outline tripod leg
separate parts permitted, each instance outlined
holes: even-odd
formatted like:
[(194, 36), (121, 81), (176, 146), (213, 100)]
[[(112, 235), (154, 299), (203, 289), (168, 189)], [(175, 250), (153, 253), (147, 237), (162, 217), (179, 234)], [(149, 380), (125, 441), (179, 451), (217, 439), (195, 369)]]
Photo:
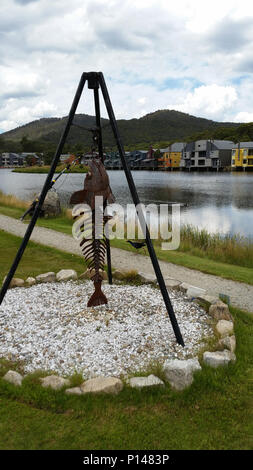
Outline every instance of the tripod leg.
[[(92, 86), (94, 86), (94, 100), (95, 108), (96, 120), (96, 124), (99, 130), (98, 139), (98, 143), (99, 157), (101, 160), (104, 164), (103, 147), (102, 137), (101, 122), (100, 105), (99, 98), (99, 83), (97, 79), (92, 82)], [(107, 237), (106, 240), (107, 262), (108, 279), (110, 286), (112, 283), (112, 275), (111, 258), (110, 241)]]
[(112, 285), (112, 277), (111, 260), (111, 252), (110, 245), (110, 241), (107, 237), (106, 242), (107, 260), (108, 278), (109, 284)]
[(130, 170), (126, 161), (123, 145), (121, 141), (116, 121), (110, 99), (104, 79), (103, 75), (100, 71), (99, 76), (99, 80), (107, 111), (111, 124), (115, 139), (116, 140), (122, 164), (128, 183), (134, 204), (139, 207), (137, 213), (143, 233), (146, 234), (146, 242), (149, 253), (157, 279), (164, 301), (177, 341), (180, 345), (184, 346), (184, 342), (181, 333), (167, 290), (164, 280), (157, 258), (150, 236), (143, 212), (140, 206), (139, 206), (140, 202), (133, 178)]
[(83, 74), (76, 92), (69, 114), (67, 122), (59, 143), (47, 177), (38, 202), (31, 220), (28, 226), (20, 247), (8, 274), (2, 287), (0, 294), (0, 304), (1, 304), (21, 259), (31, 235), (35, 225), (44, 201), (47, 193), (50, 187), (51, 182), (55, 172), (56, 167), (58, 162), (68, 134), (81, 96), (86, 79), (86, 74)]

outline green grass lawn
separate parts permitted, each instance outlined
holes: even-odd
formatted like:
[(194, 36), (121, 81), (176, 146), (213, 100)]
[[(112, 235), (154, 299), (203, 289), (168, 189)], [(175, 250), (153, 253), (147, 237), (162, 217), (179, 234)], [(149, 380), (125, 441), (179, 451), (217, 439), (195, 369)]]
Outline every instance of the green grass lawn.
[[(61, 391), (43, 389), (39, 384), (39, 376), (43, 376), (43, 372), (27, 375), (21, 387), (16, 387), (2, 380), (2, 376), (10, 368), (22, 371), (22, 364), (11, 364), (3, 360), (0, 361), (0, 449), (92, 449), (140, 449), (144, 450), (163, 449), (252, 449), (253, 422), (252, 418), (253, 344), (253, 315), (231, 307), (235, 322), (235, 332), (237, 340), (236, 362), (224, 368), (214, 369), (204, 366), (201, 372), (197, 372), (192, 386), (182, 392), (174, 392), (168, 384), (164, 389), (156, 389), (139, 391), (127, 387), (117, 396), (97, 395), (70, 396)], [(79, 257), (30, 242), (17, 272), (17, 276), (23, 277), (63, 268), (74, 268), (79, 273), (83, 271), (83, 260)], [(0, 231), (0, 280), (5, 275), (20, 242), (19, 238)], [(71, 378), (73, 387), (81, 382), (82, 378), (77, 375)]]
[[(231, 264), (214, 260), (207, 257), (200, 256), (196, 256), (190, 252), (182, 252), (178, 250), (172, 251), (163, 251), (160, 246), (159, 242), (154, 241), (154, 245), (158, 259), (204, 272), (204, 273), (216, 275), (224, 278), (247, 283), (253, 285), (253, 269), (250, 267), (241, 266), (236, 264)], [(43, 218), (39, 218), (36, 225), (62, 232), (62, 233), (71, 234), (72, 230), (73, 221), (64, 215), (62, 215), (57, 217), (44, 219)], [(19, 219), (24, 212), (23, 209), (0, 204), (0, 213)], [(111, 246), (134, 252), (136, 250), (123, 240), (111, 240)], [(30, 218), (26, 218), (27, 222), (29, 222)]]
[[(34, 243), (30, 241), (26, 249), (14, 277), (19, 277), (25, 279), (29, 276), (35, 276), (50, 271), (57, 272), (62, 269), (75, 269), (79, 275), (86, 270), (83, 258), (76, 255), (62, 252), (62, 251)], [(0, 283), (9, 270), (20, 245), (22, 239), (20, 238), (0, 230)]]
[[(22, 167), (12, 170), (12, 172), (17, 173), (23, 173), (44, 174), (48, 174), (49, 170), (50, 170), (50, 166), (44, 165), (46, 166), (40, 166)], [(66, 172), (67, 173), (87, 173), (88, 169), (88, 167), (83, 165), (77, 165), (70, 168), (72, 169)], [(67, 166), (63, 164), (59, 165), (56, 169), (55, 174), (59, 173)]]

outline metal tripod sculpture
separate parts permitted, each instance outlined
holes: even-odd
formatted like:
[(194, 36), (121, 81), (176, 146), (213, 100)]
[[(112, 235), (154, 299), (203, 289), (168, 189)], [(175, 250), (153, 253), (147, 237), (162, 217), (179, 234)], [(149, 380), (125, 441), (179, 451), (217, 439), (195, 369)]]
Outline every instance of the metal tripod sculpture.
[[(81, 97), (86, 81), (88, 82), (88, 88), (94, 90), (94, 96), (96, 116), (96, 122), (98, 133), (98, 141), (99, 155), (103, 162), (102, 135), (100, 117), (99, 94), (99, 87), (101, 89), (111, 126), (117, 145), (122, 164), (134, 204), (139, 207), (137, 213), (142, 231), (146, 236), (146, 243), (156, 276), (175, 335), (177, 342), (184, 347), (184, 342), (181, 333), (165, 284), (153, 245), (143, 212), (140, 206), (140, 201), (132, 175), (127, 163), (122, 142), (119, 133), (115, 117), (103, 74), (100, 72), (84, 72), (81, 77), (68, 117), (66, 125), (61, 137), (57, 148), (47, 177), (38, 202), (36, 206), (31, 220), (28, 226), (22, 242), (14, 261), (2, 287), (0, 294), (0, 304), (1, 304), (20, 261), (35, 225), (47, 193), (50, 187), (56, 168), (58, 162), (73, 121), (77, 107)], [(110, 246), (107, 242), (107, 257), (109, 281), (111, 283), (110, 273), (111, 273), (110, 250)]]

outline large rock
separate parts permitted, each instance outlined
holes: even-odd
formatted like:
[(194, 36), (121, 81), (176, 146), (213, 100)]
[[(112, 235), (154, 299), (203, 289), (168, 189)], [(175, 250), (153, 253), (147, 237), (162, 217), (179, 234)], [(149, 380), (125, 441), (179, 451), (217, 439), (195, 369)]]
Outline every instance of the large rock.
[[(56, 216), (61, 214), (61, 209), (60, 200), (58, 195), (56, 191), (51, 191), (50, 189), (47, 194), (42, 207), (42, 215), (46, 217), (52, 216)], [(39, 198), (40, 194), (38, 194), (34, 199)]]
[(111, 394), (118, 394), (123, 388), (123, 384), (121, 380), (117, 378), (111, 377), (99, 377), (91, 379), (90, 379), (84, 382), (80, 387), (82, 393), (102, 393), (100, 392)]
[(165, 286), (166, 284), (167, 289), (179, 289), (181, 282), (177, 280), (169, 278), (164, 280), (165, 282)]
[(184, 282), (180, 284), (179, 289), (180, 290), (185, 293), (190, 299), (195, 299), (206, 294), (206, 290), (199, 287), (194, 286), (185, 282)]
[[(22, 287), (25, 285), (25, 281), (23, 279), (19, 278), (12, 278), (12, 279), (9, 285), (9, 288)], [(6, 276), (5, 277), (3, 281), (4, 284), (6, 277)]]
[(3, 380), (4, 380), (8, 382), (14, 384), (12, 385), (21, 386), (22, 384), (23, 376), (17, 372), (15, 371), (10, 370), (4, 375)]
[(147, 377), (133, 377), (128, 380), (129, 385), (133, 388), (139, 388), (155, 386), (164, 386), (164, 382), (160, 379), (154, 375), (153, 376), (152, 374)]
[(36, 276), (36, 281), (39, 283), (51, 283), (56, 281), (56, 276), (54, 272), (50, 272), (42, 274)]
[(67, 394), (77, 395), (81, 395), (82, 393), (81, 388), (79, 387), (74, 387), (72, 388), (66, 389), (65, 392)]
[(228, 336), (221, 339), (220, 340), (218, 344), (220, 346), (224, 348), (229, 350), (234, 353), (236, 348), (236, 338), (233, 334), (232, 336)]
[(223, 320), (232, 321), (232, 317), (229, 310), (228, 305), (224, 303), (221, 301), (217, 301), (217, 302), (209, 306), (209, 313), (214, 319), (219, 320)]
[(186, 293), (189, 288), (194, 288), (196, 287), (188, 283), (184, 282), (182, 282), (179, 287), (179, 290), (185, 293)]
[(195, 299), (199, 296), (201, 295), (205, 295), (206, 291), (203, 289), (198, 287), (192, 286), (188, 288), (186, 292), (187, 297), (191, 299)]
[(62, 281), (77, 280), (78, 277), (76, 271), (71, 269), (61, 269), (56, 275), (56, 280), (58, 281)]
[(216, 329), (218, 333), (221, 337), (225, 337), (233, 334), (233, 331), (234, 325), (232, 321), (223, 320), (219, 320), (217, 324), (216, 325)]
[(127, 272), (128, 271), (119, 270), (115, 270), (112, 274), (114, 279), (121, 280), (123, 280), (124, 279)]
[(222, 351), (210, 352), (206, 351), (203, 355), (203, 359), (204, 363), (214, 368), (216, 368), (220, 366), (224, 366), (229, 364), (230, 362), (234, 362), (236, 359), (235, 354), (230, 351), (226, 350)]
[(202, 294), (195, 299), (197, 303), (201, 304), (200, 305), (205, 307), (209, 309), (210, 305), (217, 303), (220, 300), (217, 297), (206, 294), (202, 295)]
[(42, 383), (42, 387), (46, 388), (49, 387), (55, 390), (58, 390), (65, 386), (66, 386), (70, 385), (70, 381), (61, 377), (55, 375), (51, 375), (40, 379), (41, 383)]
[(142, 282), (145, 283), (156, 283), (157, 281), (157, 279), (155, 275), (153, 274), (148, 273), (138, 272), (139, 277)]
[(28, 277), (25, 282), (25, 285), (29, 287), (30, 287), (36, 284), (36, 279), (32, 277)]
[(193, 381), (193, 374), (195, 371), (202, 370), (198, 360), (196, 359), (180, 360), (176, 359), (172, 360), (168, 360), (164, 363), (164, 367), (163, 367), (166, 379), (168, 380), (172, 387), (178, 390), (182, 390), (187, 387), (191, 385)]

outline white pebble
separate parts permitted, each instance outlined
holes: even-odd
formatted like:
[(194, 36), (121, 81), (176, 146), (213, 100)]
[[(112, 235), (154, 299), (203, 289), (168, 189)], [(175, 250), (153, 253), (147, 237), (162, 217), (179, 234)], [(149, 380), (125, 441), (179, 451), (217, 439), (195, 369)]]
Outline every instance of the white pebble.
[(67, 375), (77, 371), (83, 374), (84, 378), (90, 378), (98, 375), (107, 376), (127, 375), (131, 371), (140, 371), (156, 360), (162, 361), (175, 358), (194, 357), (203, 343), (203, 339), (213, 334), (211, 327), (207, 323), (208, 315), (198, 305), (194, 304), (181, 292), (171, 292), (170, 296), (178, 323), (185, 343), (185, 348), (178, 345), (160, 291), (149, 285), (137, 286), (103, 284), (103, 290), (108, 299), (108, 304), (93, 308), (86, 308), (87, 302), (93, 290), (93, 283), (89, 281), (82, 283), (74, 280), (63, 283), (38, 284), (28, 288), (18, 288), (8, 291), (0, 308), (0, 328), (1, 334), (0, 357), (12, 356), (12, 360), (23, 360), (25, 372), (32, 372), (37, 369), (52, 370), (60, 374)]

